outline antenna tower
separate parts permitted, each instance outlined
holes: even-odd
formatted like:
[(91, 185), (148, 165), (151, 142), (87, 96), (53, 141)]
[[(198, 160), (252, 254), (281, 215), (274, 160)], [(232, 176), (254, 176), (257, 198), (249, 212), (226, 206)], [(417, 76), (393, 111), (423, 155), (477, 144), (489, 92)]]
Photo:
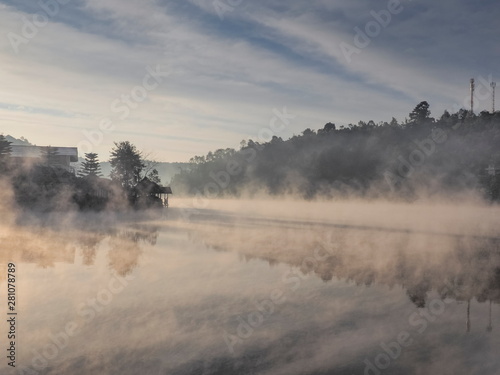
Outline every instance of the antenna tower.
[(470, 100), (471, 110), (471, 116), (474, 112), (474, 98), (475, 84), (475, 80), (472, 78), (470, 81), (470, 86), (471, 96)]
[(495, 96), (496, 82), (491, 82), (490, 87), (491, 85), (492, 91), (492, 113), (495, 113)]

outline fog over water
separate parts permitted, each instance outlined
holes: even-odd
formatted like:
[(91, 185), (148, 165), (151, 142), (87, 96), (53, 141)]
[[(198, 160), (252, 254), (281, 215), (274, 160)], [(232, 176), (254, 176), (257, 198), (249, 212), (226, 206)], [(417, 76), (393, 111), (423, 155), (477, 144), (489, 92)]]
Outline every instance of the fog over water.
[[(307, 201), (263, 198), (255, 199), (194, 201), (190, 199), (172, 199), (171, 207), (160, 213), (43, 214), (19, 214), (3, 204), (0, 231), (0, 287), (5, 294), (7, 263), (17, 264), (18, 322), (18, 369), (9, 369), (3, 359), (0, 363), (0, 374), (36, 373), (41, 374), (403, 374), (498, 374), (500, 338), (500, 209), (473, 200), (444, 204), (432, 202), (399, 203), (380, 201)], [(0, 314), (6, 316), (6, 303), (0, 304)], [(6, 326), (2, 326), (1, 337), (6, 337)]]

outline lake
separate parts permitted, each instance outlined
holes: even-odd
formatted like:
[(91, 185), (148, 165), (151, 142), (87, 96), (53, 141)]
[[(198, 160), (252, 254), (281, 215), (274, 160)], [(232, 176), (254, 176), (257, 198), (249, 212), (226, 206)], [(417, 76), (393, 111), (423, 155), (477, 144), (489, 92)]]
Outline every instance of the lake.
[[(477, 205), (449, 205), (370, 202), (298, 202), (291, 200), (213, 200), (194, 207), (192, 201), (175, 199), (164, 213), (92, 214), (52, 215), (39, 218), (26, 217), (0, 227), (1, 252), (0, 313), (4, 322), (8, 319), (6, 292), (9, 263), (15, 264), (16, 310), (15, 370), (4, 355), (0, 363), (0, 374), (173, 374), (177, 375), (200, 374), (499, 374), (500, 326), (500, 208)], [(8, 324), (4, 324), (0, 335), (3, 353), (9, 352)]]

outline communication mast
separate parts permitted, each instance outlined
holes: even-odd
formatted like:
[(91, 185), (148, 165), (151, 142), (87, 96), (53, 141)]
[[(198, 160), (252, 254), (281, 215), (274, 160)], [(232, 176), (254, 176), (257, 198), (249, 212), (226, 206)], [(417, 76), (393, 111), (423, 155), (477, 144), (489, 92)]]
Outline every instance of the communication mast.
[(475, 84), (475, 80), (472, 78), (470, 81), (470, 86), (471, 96), (470, 100), (471, 110), (471, 116), (474, 112), (474, 98)]
[(490, 87), (491, 85), (492, 91), (492, 113), (495, 113), (495, 96), (496, 82), (491, 82)]

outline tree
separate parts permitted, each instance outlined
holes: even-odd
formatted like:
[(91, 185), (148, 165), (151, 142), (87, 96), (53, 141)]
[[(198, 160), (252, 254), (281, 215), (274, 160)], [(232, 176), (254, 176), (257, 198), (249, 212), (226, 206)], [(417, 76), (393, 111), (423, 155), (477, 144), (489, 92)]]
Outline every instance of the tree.
[(323, 129), (318, 130), (318, 134), (326, 134), (330, 132), (332, 132), (336, 130), (336, 126), (334, 123), (328, 122), (330, 123), (325, 124)]
[(427, 101), (422, 101), (424, 102), (419, 103), (409, 115), (410, 119), (411, 122), (416, 123), (420, 123), (425, 122), (425, 121), (430, 119), (430, 112), (429, 108), (430, 106)]
[(55, 148), (49, 145), (49, 146), (41, 148), (41, 156), (44, 164), (48, 166), (54, 165), (57, 161), (58, 152), (57, 148)]
[(203, 156), (193, 156), (189, 161), (189, 163), (196, 164), (204, 164), (205, 162), (205, 157)]
[(446, 109), (440, 119), (441, 122), (445, 122), (449, 120), (451, 117), (450, 113), (449, 113)]
[(158, 184), (161, 184), (161, 179), (157, 168), (159, 164), (159, 162), (153, 159), (155, 158), (150, 154), (149, 153), (144, 156), (143, 152), (142, 154), (144, 167), (142, 173), (143, 176), (148, 178), (149, 180)]
[(309, 128), (305, 129), (302, 133), (303, 136), (311, 136), (317, 134), (314, 131)]
[(139, 182), (141, 178), (141, 173), (145, 166), (141, 154), (134, 145), (127, 141), (119, 142), (120, 143), (114, 142), (115, 146), (111, 153), (110, 163), (112, 167), (111, 176), (112, 179), (119, 182), (124, 188), (131, 188)]
[(9, 162), (10, 156), (12, 151), (11, 144), (4, 136), (0, 134), (0, 173), (3, 173), (7, 171), (7, 169)]
[(462, 108), (457, 112), (457, 116), (458, 120), (463, 121), (468, 117), (470, 117), (469, 113), (472, 112), (466, 109)]
[(160, 178), (158, 170), (154, 168), (153, 170), (148, 173), (147, 178), (151, 181), (158, 184), (161, 184), (161, 178)]
[(98, 155), (95, 153), (86, 153), (85, 156), (85, 160), (82, 164), (82, 166), (78, 174), (81, 177), (85, 177), (89, 176), (96, 177), (102, 177), (101, 168), (100, 163), (98, 159)]

